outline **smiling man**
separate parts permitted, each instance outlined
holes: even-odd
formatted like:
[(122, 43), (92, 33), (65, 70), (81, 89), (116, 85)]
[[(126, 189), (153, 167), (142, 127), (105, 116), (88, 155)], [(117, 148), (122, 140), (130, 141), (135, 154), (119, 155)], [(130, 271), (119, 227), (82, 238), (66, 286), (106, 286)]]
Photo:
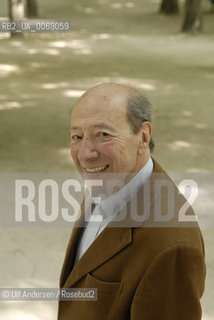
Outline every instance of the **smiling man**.
[[(97, 301), (59, 301), (58, 320), (80, 319), (103, 320), (200, 320), (201, 316), (200, 299), (204, 291), (205, 268), (203, 242), (200, 231), (196, 222), (189, 224), (179, 223), (178, 218), (179, 211), (186, 201), (164, 171), (150, 155), (154, 145), (151, 135), (151, 107), (149, 101), (134, 89), (118, 84), (109, 83), (95, 86), (86, 92), (77, 102), (72, 110), (71, 121), (71, 155), (78, 170), (87, 181), (101, 181), (100, 186), (94, 188), (91, 201), (97, 205), (93, 209), (82, 206), (82, 218), (85, 210), (89, 210), (89, 218), (86, 223), (78, 222), (74, 227), (67, 251), (60, 279), (60, 288), (97, 288)], [(169, 197), (171, 202), (170, 209), (173, 213), (170, 222), (166, 219), (164, 224), (157, 221), (157, 207), (164, 211), (169, 211)], [(170, 186), (170, 193), (163, 192), (157, 189), (156, 181), (164, 181), (164, 186)], [(194, 218), (194, 214), (190, 206), (187, 214)]]
[[(149, 144), (151, 133), (151, 111), (148, 109), (147, 121), (144, 120), (142, 127), (135, 135), (129, 123), (131, 116), (127, 115), (126, 107), (128, 98), (137, 94), (136, 90), (126, 87), (112, 84), (98, 86), (85, 93), (75, 106), (72, 112), (71, 121), (71, 154), (78, 170), (88, 179), (95, 179), (107, 173), (122, 173), (127, 174), (127, 180), (130, 174), (136, 173), (145, 165), (149, 158)], [(145, 102), (148, 103), (145, 98)]]

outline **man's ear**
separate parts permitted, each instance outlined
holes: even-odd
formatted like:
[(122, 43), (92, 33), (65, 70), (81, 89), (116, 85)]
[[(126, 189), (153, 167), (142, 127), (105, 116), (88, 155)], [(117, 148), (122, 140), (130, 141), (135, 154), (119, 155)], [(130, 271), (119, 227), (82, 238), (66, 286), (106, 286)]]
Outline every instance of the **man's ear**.
[(150, 122), (146, 121), (147, 122), (143, 122), (139, 133), (140, 142), (138, 150), (139, 154), (142, 154), (146, 151), (144, 150), (149, 148), (149, 143), (151, 138), (152, 130), (152, 126)]

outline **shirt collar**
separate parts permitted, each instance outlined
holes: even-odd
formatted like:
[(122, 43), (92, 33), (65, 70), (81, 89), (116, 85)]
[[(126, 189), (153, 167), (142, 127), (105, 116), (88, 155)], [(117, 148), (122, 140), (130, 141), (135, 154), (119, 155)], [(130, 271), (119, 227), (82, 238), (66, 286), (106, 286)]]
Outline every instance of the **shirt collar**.
[(104, 194), (98, 195), (101, 199), (101, 203), (100, 203), (103, 213), (103, 215), (110, 216), (114, 215), (118, 210), (122, 209), (121, 206), (129, 201), (133, 195), (134, 194), (146, 183), (151, 176), (153, 169), (153, 162), (151, 158), (152, 157), (150, 157), (146, 164), (141, 169), (130, 181), (115, 193), (113, 195), (109, 196)]

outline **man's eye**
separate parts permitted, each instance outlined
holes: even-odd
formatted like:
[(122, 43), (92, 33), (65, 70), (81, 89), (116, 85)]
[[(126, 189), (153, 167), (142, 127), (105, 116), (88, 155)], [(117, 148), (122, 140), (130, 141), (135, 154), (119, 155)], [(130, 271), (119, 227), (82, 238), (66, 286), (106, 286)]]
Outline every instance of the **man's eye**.
[(108, 133), (104, 132), (99, 132), (98, 135), (100, 137), (104, 137), (110, 135)]
[(82, 139), (82, 137), (78, 135), (73, 135), (72, 137), (71, 135), (71, 140), (74, 141), (78, 141)]

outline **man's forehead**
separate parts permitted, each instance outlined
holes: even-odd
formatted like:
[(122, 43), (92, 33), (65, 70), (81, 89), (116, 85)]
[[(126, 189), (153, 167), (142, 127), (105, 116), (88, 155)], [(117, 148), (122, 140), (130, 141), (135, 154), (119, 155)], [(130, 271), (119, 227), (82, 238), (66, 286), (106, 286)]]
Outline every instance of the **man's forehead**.
[(110, 96), (103, 95), (97, 96), (91, 95), (86, 97), (82, 97), (74, 106), (71, 115), (71, 120), (73, 120), (79, 118), (86, 118), (97, 117), (105, 119), (118, 118), (122, 118), (126, 117), (126, 114), (127, 98), (123, 96), (118, 95)]
[(108, 129), (112, 131), (116, 131), (120, 127), (125, 125), (126, 121), (126, 108), (124, 102), (115, 98), (113, 101), (104, 103), (102, 100), (94, 100), (85, 102), (75, 106), (73, 111), (71, 115), (71, 129), (84, 128), (88, 128), (95, 129), (97, 128)]
[(71, 123), (75, 125), (86, 121), (90, 122), (94, 124), (98, 120), (106, 120), (114, 125), (119, 125), (122, 123), (126, 122), (126, 119), (128, 99), (131, 93), (133, 93), (137, 90), (121, 85), (115, 84), (102, 84), (94, 87), (85, 92), (81, 98), (77, 101), (72, 110), (71, 117)]
[(117, 107), (125, 107), (127, 103), (127, 96), (126, 92), (119, 92), (115, 91), (113, 92), (111, 91), (109, 92), (105, 90), (93, 90), (86, 93), (77, 101), (76, 106), (79, 107), (87, 105), (91, 107), (91, 108), (96, 107), (104, 108)]

